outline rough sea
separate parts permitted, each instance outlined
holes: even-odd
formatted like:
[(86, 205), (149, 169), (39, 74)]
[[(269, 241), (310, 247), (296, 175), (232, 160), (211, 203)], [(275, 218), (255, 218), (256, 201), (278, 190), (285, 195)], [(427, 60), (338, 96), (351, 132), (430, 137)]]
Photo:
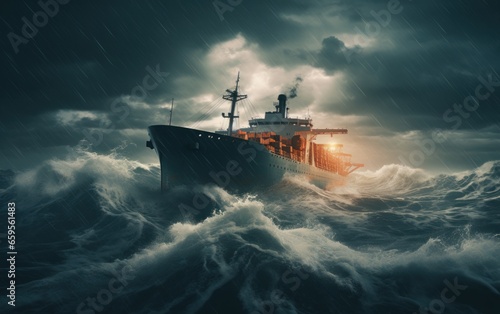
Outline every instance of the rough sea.
[(5, 170), (0, 173), (1, 211), (0, 247), (3, 256), (7, 251), (7, 203), (16, 202), (16, 238), (15, 307), (9, 305), (7, 274), (9, 267), (5, 257), (0, 260), (1, 295), (0, 313), (249, 313), (253, 314), (316, 313), (500, 313), (500, 161), (488, 162), (473, 170), (450, 174), (434, 174), (398, 165), (387, 165), (375, 171), (362, 170), (352, 174), (344, 185), (324, 190), (308, 183), (302, 177), (289, 176), (273, 187), (257, 189), (248, 194), (233, 194), (215, 186), (188, 186), (176, 188), (164, 194), (159, 192), (159, 167), (129, 160), (116, 154), (101, 155), (82, 151), (76, 156), (48, 161), (22, 173)]

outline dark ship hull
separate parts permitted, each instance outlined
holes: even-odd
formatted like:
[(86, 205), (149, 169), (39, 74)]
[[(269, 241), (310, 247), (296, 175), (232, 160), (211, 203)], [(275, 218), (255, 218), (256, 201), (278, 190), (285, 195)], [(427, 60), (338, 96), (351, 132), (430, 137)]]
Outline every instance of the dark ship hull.
[(159, 157), (161, 169), (161, 189), (165, 190), (173, 186), (199, 184), (215, 184), (224, 188), (242, 191), (249, 190), (255, 187), (269, 186), (282, 180), (285, 173), (300, 175), (306, 177), (313, 183), (322, 187), (344, 180), (343, 176), (271, 152), (263, 145), (256, 142), (220, 134), (175, 126), (155, 125), (147, 128), (151, 140), (147, 145), (155, 150)]

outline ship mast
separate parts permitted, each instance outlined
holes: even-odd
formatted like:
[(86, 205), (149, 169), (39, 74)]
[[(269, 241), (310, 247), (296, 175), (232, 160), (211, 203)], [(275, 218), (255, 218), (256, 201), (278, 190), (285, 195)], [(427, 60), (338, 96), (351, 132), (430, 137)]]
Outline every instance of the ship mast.
[(172, 98), (170, 113), (170, 118), (169, 125), (171, 125), (172, 121), (172, 116), (174, 104), (174, 98)]
[(236, 87), (234, 91), (232, 91), (228, 89), (226, 90), (227, 94), (222, 96), (222, 98), (226, 100), (231, 101), (231, 110), (229, 114), (222, 113), (223, 118), (229, 118), (228, 136), (232, 135), (233, 124), (235, 118), (239, 118), (239, 116), (235, 116), (235, 111), (236, 103), (239, 101), (247, 98), (247, 95), (242, 95), (238, 94), (238, 90), (240, 77), (240, 73), (238, 71), (238, 74), (236, 82)]

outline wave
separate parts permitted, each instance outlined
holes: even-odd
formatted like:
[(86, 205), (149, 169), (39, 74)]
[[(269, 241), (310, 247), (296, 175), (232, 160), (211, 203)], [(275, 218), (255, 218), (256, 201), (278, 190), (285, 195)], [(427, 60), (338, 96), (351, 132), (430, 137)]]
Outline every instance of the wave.
[[(450, 239), (430, 237), (414, 249), (389, 249), (376, 245), (356, 248), (336, 237), (337, 230), (321, 223), (285, 228), (266, 214), (266, 204), (252, 197), (235, 197), (216, 187), (205, 187), (206, 191), (221, 200), (219, 211), (199, 222), (174, 222), (158, 232), (154, 238), (142, 247), (133, 247), (126, 241), (114, 243), (118, 250), (126, 250), (130, 253), (114, 260), (111, 256), (79, 264), (73, 259), (66, 260), (56, 273), (28, 284), (25, 293), (31, 296), (28, 303), (48, 302), (55, 303), (62, 298), (68, 305), (62, 308), (66, 311), (74, 310), (89, 297), (94, 296), (126, 267), (130, 273), (130, 282), (113, 300), (113, 310), (117, 312), (150, 313), (206, 313), (215, 308), (234, 308), (236, 312), (260, 312), (279, 307), (283, 313), (303, 312), (305, 306), (312, 307), (314, 312), (383, 312), (388, 308), (411, 312), (440, 298), (440, 291), (446, 288), (446, 282), (457, 281), (463, 287), (464, 301), (447, 305), (447, 309), (454, 312), (474, 313), (487, 312), (479, 299), (488, 301), (489, 306), (498, 304), (500, 275), (500, 261), (496, 258), (500, 253), (499, 238), (471, 233), (469, 225), (461, 230), (460, 236)], [(68, 249), (66, 253), (79, 256), (93, 253)], [(105, 235), (111, 236), (113, 232), (124, 236), (127, 232), (117, 229), (112, 231), (100, 226), (108, 231)], [(81, 234), (83, 242), (97, 240)], [(76, 304), (74, 298), (75, 292), (80, 298)], [(276, 291), (282, 296), (276, 301)], [(64, 292), (68, 289), (74, 293), (70, 295)], [(50, 289), (50, 293), (36, 292)], [(310, 302), (311, 298), (323, 303)], [(103, 254), (98, 250), (92, 254)]]
[(335, 194), (357, 195), (361, 197), (371, 195), (383, 196), (414, 195), (429, 193), (433, 194), (445, 191), (452, 192), (449, 196), (453, 195), (457, 198), (469, 199), (491, 195), (496, 198), (500, 187), (500, 161), (490, 161), (475, 169), (449, 174), (431, 174), (421, 169), (417, 169), (395, 164), (385, 165), (375, 171), (368, 170), (356, 172), (350, 175), (349, 178), (344, 186), (336, 187), (332, 190)]
[(352, 189), (356, 194), (365, 195), (369, 194), (376, 195), (398, 195), (411, 193), (421, 188), (426, 186), (430, 183), (429, 181), (432, 177), (423, 170), (411, 168), (406, 166), (393, 164), (389, 165), (385, 165), (376, 171), (368, 171), (356, 172), (350, 175), (348, 189)]
[(98, 304), (104, 312), (163, 313), (358, 313), (419, 312), (428, 309), (441, 299), (441, 292), (456, 281), (461, 289), (454, 302), (443, 303), (446, 310), (456, 313), (494, 313), (499, 307), (500, 274), (499, 195), (500, 161), (489, 162), (472, 171), (444, 175), (431, 175), (422, 171), (397, 165), (387, 165), (378, 170), (353, 173), (344, 186), (325, 191), (292, 176), (277, 185), (250, 195), (233, 195), (216, 186), (183, 186), (163, 194), (159, 193), (159, 167), (129, 160), (116, 153), (103, 155), (80, 150), (78, 154), (45, 162), (33, 169), (21, 173), (3, 172), (2, 198), (15, 198), (18, 210), (19, 252), (29, 252), (30, 258), (19, 266), (18, 307), (19, 311), (60, 313), (92, 311), (88, 298), (104, 299), (103, 290), (110, 298)]

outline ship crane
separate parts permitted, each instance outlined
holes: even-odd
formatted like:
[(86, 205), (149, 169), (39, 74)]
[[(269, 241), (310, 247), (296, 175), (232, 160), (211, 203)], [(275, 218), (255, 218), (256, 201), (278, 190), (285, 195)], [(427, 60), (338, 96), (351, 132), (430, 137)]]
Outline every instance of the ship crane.
[(364, 164), (360, 163), (349, 163), (345, 166), (347, 166), (347, 170), (346, 168), (347, 173), (344, 175), (347, 175), (362, 167), (364, 167)]
[(349, 130), (341, 128), (336, 128), (338, 129), (312, 129), (307, 131), (303, 131), (297, 132), (297, 134), (301, 134), (306, 140), (306, 147), (305, 152), (306, 156), (306, 160), (311, 160), (311, 165), (315, 166), (314, 151), (312, 148), (311, 142), (316, 139), (317, 135), (324, 135), (329, 134), (332, 136), (335, 134), (347, 134)]
[(339, 128), (334, 128), (330, 129), (326, 128), (328, 129), (313, 129), (309, 131), (305, 132), (306, 133), (312, 135), (309, 140), (311, 140), (311, 141), (315, 139), (317, 135), (323, 135), (330, 134), (331, 138), (334, 134), (348, 134), (348, 130), (347, 129)]
[[(305, 133), (313, 135), (309, 137), (306, 134), (306, 139), (308, 139), (308, 142), (313, 140), (315, 139), (317, 135), (322, 135), (329, 134), (332, 136), (335, 134), (347, 134), (348, 130), (346, 129), (339, 128), (335, 129), (314, 129), (310, 131)], [(345, 163), (346, 168), (344, 169), (343, 173), (340, 174), (344, 175), (347, 175), (362, 167), (364, 167), (364, 164), (358, 163), (351, 163), (350, 161)], [(351, 155), (352, 154), (340, 153), (336, 153), (336, 155), (346, 157), (350, 159)], [(313, 150), (311, 150), (311, 151), (313, 155)], [(312, 157), (314, 161), (314, 156), (312, 156)]]

